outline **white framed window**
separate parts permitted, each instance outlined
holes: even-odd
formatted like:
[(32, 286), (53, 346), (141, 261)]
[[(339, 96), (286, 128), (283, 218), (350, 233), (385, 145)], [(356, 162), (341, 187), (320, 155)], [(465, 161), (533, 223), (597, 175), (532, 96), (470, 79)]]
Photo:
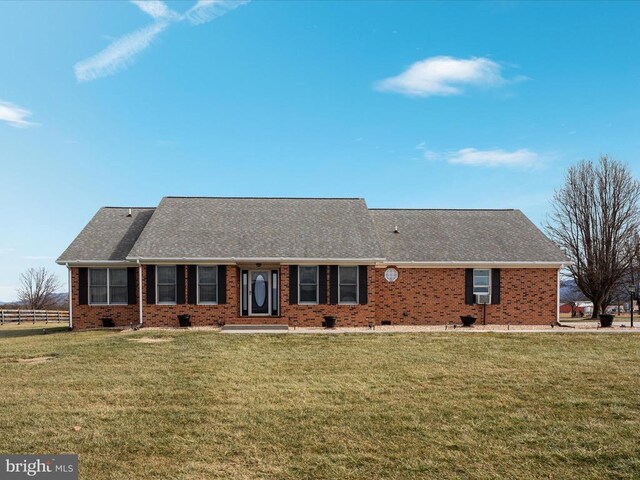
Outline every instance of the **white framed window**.
[(339, 286), (338, 293), (338, 303), (352, 305), (358, 303), (358, 266), (338, 266), (338, 282)]
[(89, 268), (89, 304), (108, 304), (108, 269), (97, 269)]
[(98, 305), (115, 305), (128, 303), (127, 268), (89, 268), (89, 304)]
[(198, 288), (198, 304), (217, 304), (218, 266), (197, 266)]
[(177, 291), (176, 286), (176, 266), (156, 266), (156, 296), (158, 304), (175, 304), (176, 302)]
[(318, 266), (298, 266), (298, 304), (318, 304), (318, 290), (319, 270)]
[(491, 269), (473, 269), (473, 295), (486, 295), (490, 294), (491, 280)]
[(109, 304), (128, 304), (127, 273), (127, 269), (122, 268), (120, 269), (108, 269), (109, 285)]

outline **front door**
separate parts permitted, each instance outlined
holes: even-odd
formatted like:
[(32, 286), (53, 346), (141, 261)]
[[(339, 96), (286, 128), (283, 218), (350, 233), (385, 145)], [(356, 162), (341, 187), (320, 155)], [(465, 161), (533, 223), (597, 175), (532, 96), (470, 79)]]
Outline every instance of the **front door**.
[(269, 315), (271, 310), (270, 307), (270, 272), (267, 270), (254, 270), (250, 272), (250, 283), (249, 288), (250, 308), (249, 315)]

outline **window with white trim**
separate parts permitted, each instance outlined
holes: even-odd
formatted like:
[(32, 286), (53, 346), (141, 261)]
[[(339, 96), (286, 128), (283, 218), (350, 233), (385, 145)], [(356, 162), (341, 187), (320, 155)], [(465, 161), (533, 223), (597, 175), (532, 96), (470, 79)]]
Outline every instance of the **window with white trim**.
[(127, 277), (127, 269), (108, 269), (109, 283), (109, 304), (128, 304)]
[(128, 303), (127, 268), (89, 268), (89, 303), (97, 305), (115, 305)]
[(176, 287), (176, 266), (156, 266), (156, 273), (157, 297), (157, 304), (175, 304), (177, 292)]
[(358, 304), (358, 266), (339, 266), (338, 272), (339, 280), (339, 289), (338, 296), (339, 304)]
[(218, 266), (198, 266), (198, 304), (217, 304), (217, 294)]
[(490, 293), (491, 279), (491, 269), (473, 269), (473, 295), (486, 295)]
[(299, 290), (298, 299), (298, 304), (318, 304), (318, 278), (319, 270), (318, 266), (298, 266), (298, 286)]

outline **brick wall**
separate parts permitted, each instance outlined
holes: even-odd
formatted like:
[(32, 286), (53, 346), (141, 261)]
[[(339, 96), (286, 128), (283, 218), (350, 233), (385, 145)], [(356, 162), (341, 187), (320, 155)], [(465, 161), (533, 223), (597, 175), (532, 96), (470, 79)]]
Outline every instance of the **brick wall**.
[[(385, 268), (377, 268), (375, 272), (375, 281), (378, 294), (376, 309), (376, 323), (380, 324), (382, 320), (391, 320), (393, 324), (418, 325), (441, 325), (454, 322), (460, 324), (460, 315), (476, 315), (480, 324), (483, 319), (483, 305), (466, 305), (464, 301), (465, 281), (465, 269), (420, 269), (416, 268), (398, 269), (399, 275), (397, 282), (387, 282), (384, 277)], [(486, 305), (486, 320), (488, 324), (530, 324), (547, 325), (556, 321), (557, 283), (557, 269), (524, 268), (501, 269), (501, 301), (499, 305)]]
[[(79, 268), (71, 268), (72, 286), (72, 315), (73, 327), (79, 329), (102, 327), (101, 317), (111, 317), (116, 326), (130, 326), (133, 324), (138, 324), (139, 314), (139, 305), (112, 305), (108, 306), (88, 305), (79, 305)], [(136, 293), (138, 290), (138, 276), (136, 271)]]
[[(144, 321), (146, 326), (174, 326), (178, 325), (177, 314), (190, 314), (192, 325), (196, 326), (217, 325), (220, 320), (227, 324), (288, 324), (292, 326), (322, 326), (323, 315), (334, 315), (338, 317), (338, 324), (345, 326), (367, 326), (369, 322), (375, 322), (375, 310), (373, 302), (374, 282), (374, 267), (368, 267), (369, 304), (365, 305), (289, 305), (289, 266), (283, 266), (278, 269), (280, 278), (280, 316), (240, 316), (240, 268), (233, 266), (227, 266), (227, 287), (226, 291), (227, 303), (223, 305), (146, 305), (146, 269), (143, 269), (143, 281)], [(329, 273), (327, 268), (327, 285), (329, 285)]]
[[(226, 281), (226, 303), (217, 305), (193, 305), (189, 304), (167, 305), (147, 304), (146, 287), (146, 265), (143, 269), (143, 305), (144, 325), (156, 327), (173, 327), (180, 326), (176, 315), (183, 314), (190, 314), (192, 326), (216, 326), (219, 322), (232, 323), (239, 315), (239, 288), (238, 284), (239, 272), (236, 266), (227, 266)], [(184, 296), (186, 300), (188, 287), (187, 276), (187, 268), (185, 268), (185, 276), (184, 283), (185, 289)]]
[[(367, 267), (368, 303), (363, 305), (332, 305), (328, 304), (310, 305), (289, 305), (289, 266), (281, 267), (281, 315), (286, 323), (292, 326), (298, 326), (321, 327), (324, 315), (332, 315), (337, 317), (337, 326), (368, 326), (369, 322), (375, 322), (375, 310), (376, 292), (374, 267)], [(329, 268), (327, 268), (327, 296), (330, 290)]]
[[(482, 321), (482, 306), (464, 304), (464, 269), (399, 269), (399, 279), (391, 284), (384, 279), (385, 268), (368, 267), (368, 303), (364, 305), (289, 305), (289, 266), (280, 267), (280, 317), (240, 317), (239, 288), (240, 270), (234, 266), (227, 266), (226, 305), (148, 305), (146, 298), (146, 268), (142, 268), (144, 326), (178, 327), (177, 314), (190, 314), (193, 326), (217, 325), (219, 321), (229, 324), (288, 324), (292, 326), (321, 326), (324, 315), (335, 315), (338, 319), (338, 326), (367, 326), (371, 321), (379, 325), (384, 320), (391, 320), (393, 324), (418, 325), (440, 325), (459, 321), (459, 315), (476, 315)], [(557, 269), (501, 269), (501, 304), (487, 306), (487, 323), (536, 324), (548, 324), (556, 321)], [(82, 329), (102, 326), (101, 317), (110, 316), (118, 327), (139, 323), (139, 305), (106, 306), (78, 305), (78, 268), (72, 268), (73, 294), (73, 323), (75, 328)], [(187, 282), (185, 277), (185, 299)], [(138, 290), (136, 277), (136, 295)]]

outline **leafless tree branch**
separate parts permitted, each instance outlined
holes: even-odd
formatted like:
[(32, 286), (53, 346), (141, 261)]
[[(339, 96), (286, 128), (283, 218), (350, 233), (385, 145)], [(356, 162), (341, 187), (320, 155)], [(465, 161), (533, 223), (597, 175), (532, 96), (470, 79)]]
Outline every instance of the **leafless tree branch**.
[(25, 308), (35, 310), (46, 309), (56, 305), (54, 294), (61, 289), (61, 281), (51, 272), (47, 271), (43, 266), (39, 268), (30, 268), (20, 275), (20, 282), (17, 293), (19, 301)]
[(546, 229), (551, 238), (562, 248), (573, 263), (569, 268), (570, 273), (579, 288), (594, 303), (593, 318), (597, 317), (611, 300), (614, 288), (630, 272), (633, 260), (638, 254), (638, 228), (640, 224), (640, 182), (634, 179), (628, 166), (603, 155), (597, 163), (587, 160), (569, 168), (563, 187), (555, 192), (551, 212), (547, 221)]

